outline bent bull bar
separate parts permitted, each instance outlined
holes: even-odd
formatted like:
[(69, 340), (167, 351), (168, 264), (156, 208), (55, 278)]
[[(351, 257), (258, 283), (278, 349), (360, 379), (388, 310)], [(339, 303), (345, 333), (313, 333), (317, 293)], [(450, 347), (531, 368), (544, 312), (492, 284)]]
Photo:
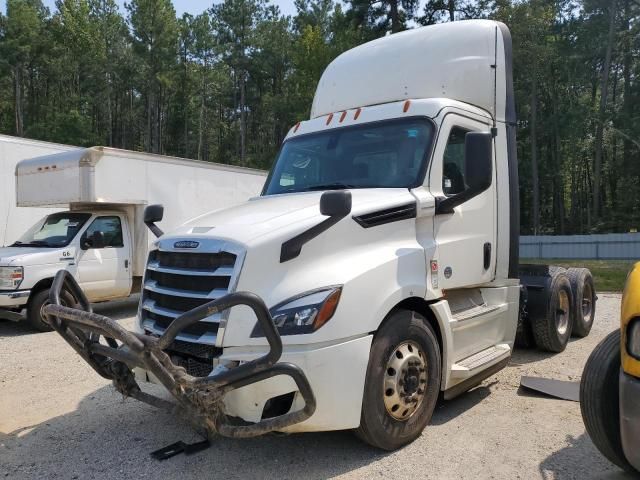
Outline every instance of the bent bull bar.
[[(112, 381), (116, 389), (123, 394), (158, 407), (175, 408), (173, 403), (141, 391), (132, 371), (137, 366), (153, 374), (176, 399), (179, 406), (197, 423), (204, 426), (208, 432), (230, 437), (253, 437), (299, 423), (309, 418), (315, 411), (316, 401), (308, 380), (300, 368), (290, 363), (277, 363), (282, 353), (281, 339), (265, 304), (256, 294), (242, 292), (232, 293), (186, 312), (173, 320), (159, 338), (126, 330), (112, 319), (92, 312), (90, 304), (74, 278), (66, 270), (61, 270), (55, 276), (50, 293), (50, 304), (44, 307), (49, 323), (99, 375)], [(239, 305), (246, 305), (253, 310), (269, 343), (269, 352), (263, 356), (213, 376), (193, 377), (182, 367), (175, 365), (165, 351), (183, 329), (211, 315)], [(291, 376), (306, 404), (303, 409), (250, 424), (235, 422), (224, 413), (223, 397), (230, 391), (279, 375)], [(60, 305), (62, 290), (66, 290), (77, 299), (79, 309)]]

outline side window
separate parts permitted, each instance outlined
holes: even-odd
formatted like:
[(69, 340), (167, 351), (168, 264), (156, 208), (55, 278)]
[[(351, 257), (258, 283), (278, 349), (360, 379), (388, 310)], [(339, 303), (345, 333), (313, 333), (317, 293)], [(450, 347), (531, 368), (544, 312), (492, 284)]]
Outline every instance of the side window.
[(464, 150), (465, 144), (465, 136), (468, 131), (459, 127), (453, 127), (450, 132), (443, 156), (443, 192), (448, 196), (457, 194), (463, 191), (467, 188), (466, 177), (466, 171)]
[(105, 248), (111, 247), (116, 248), (124, 247), (122, 227), (120, 218), (116, 216), (102, 216), (104, 217), (99, 217), (94, 220), (83, 235), (84, 238), (90, 238), (93, 233), (100, 230), (104, 235), (105, 243)]

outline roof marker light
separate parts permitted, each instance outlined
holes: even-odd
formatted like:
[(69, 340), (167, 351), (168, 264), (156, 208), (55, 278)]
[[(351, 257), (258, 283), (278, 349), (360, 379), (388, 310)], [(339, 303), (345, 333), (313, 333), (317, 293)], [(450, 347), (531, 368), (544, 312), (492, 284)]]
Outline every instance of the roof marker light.
[(347, 112), (345, 111), (343, 111), (340, 117), (339, 122), (340, 123), (342, 123), (346, 116)]
[(329, 125), (333, 118), (333, 113), (331, 113), (328, 117), (327, 116), (326, 125)]
[(294, 133), (296, 133), (300, 126), (300, 122), (298, 122), (295, 126), (293, 132)]
[(354, 120), (357, 120), (360, 115), (361, 111), (361, 108), (358, 108), (355, 113), (354, 116)]
[(409, 109), (411, 103), (410, 100), (406, 100), (403, 107), (403, 113), (406, 113)]

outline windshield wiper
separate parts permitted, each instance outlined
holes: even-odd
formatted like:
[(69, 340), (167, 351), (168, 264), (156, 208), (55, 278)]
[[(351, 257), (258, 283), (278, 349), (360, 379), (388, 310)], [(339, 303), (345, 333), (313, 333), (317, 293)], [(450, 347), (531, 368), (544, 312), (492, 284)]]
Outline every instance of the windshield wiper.
[(309, 186), (302, 191), (309, 191), (330, 190), (337, 190), (353, 188), (358, 188), (358, 186), (350, 184), (335, 182), (337, 183), (332, 183)]
[(19, 247), (34, 246), (38, 246), (53, 247), (48, 242), (41, 240), (34, 240), (29, 242), (25, 242), (17, 241), (10, 245), (10, 246)]

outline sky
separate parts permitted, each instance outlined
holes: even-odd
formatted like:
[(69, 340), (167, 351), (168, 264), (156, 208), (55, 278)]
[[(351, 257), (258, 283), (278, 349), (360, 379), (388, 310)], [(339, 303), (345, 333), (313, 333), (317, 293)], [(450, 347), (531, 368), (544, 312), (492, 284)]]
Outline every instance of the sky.
[[(210, 7), (214, 3), (218, 3), (211, 0), (173, 0), (173, 5), (179, 18), (185, 12), (190, 13), (194, 15), (198, 14)], [(270, 0), (271, 3), (279, 6), (282, 13), (286, 15), (294, 15), (295, 13), (294, 0)], [(55, 0), (43, 0), (43, 3), (53, 11), (55, 8)], [(120, 7), (121, 12), (125, 15), (125, 10), (124, 6), (125, 0), (116, 0)], [(1, 13), (6, 13), (6, 5), (4, 1), (2, 1), (0, 8)]]

